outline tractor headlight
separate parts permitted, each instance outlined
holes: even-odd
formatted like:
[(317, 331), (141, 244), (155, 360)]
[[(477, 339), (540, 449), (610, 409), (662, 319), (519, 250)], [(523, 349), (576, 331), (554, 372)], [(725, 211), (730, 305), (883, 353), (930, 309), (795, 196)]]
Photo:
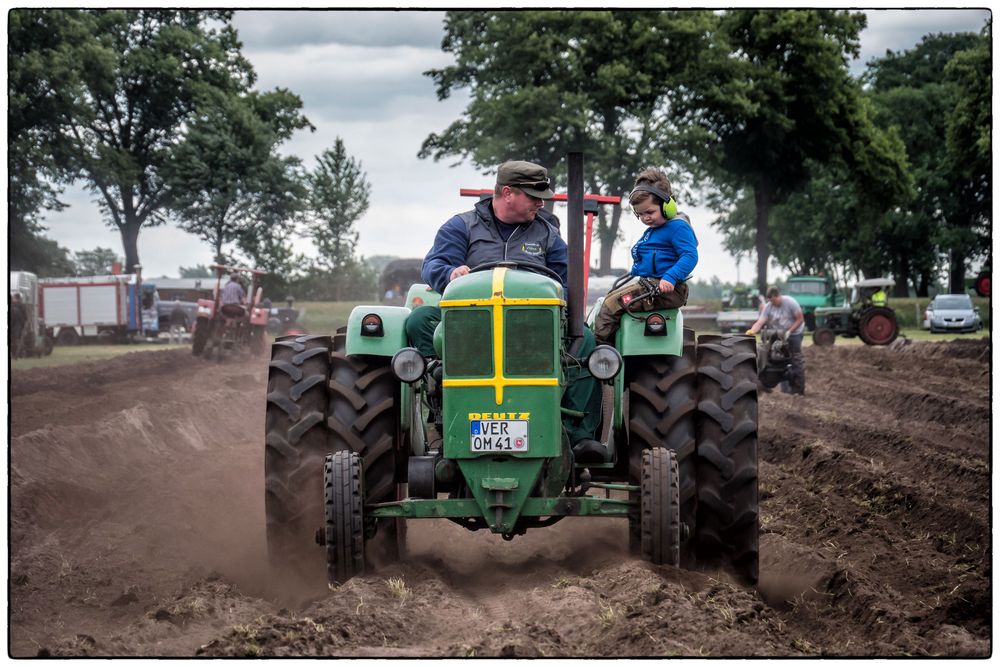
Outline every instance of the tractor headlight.
[(392, 370), (396, 378), (407, 383), (412, 383), (420, 379), (424, 374), (426, 367), (426, 362), (423, 356), (416, 348), (406, 347), (396, 352), (391, 361)]
[(622, 364), (622, 358), (618, 351), (613, 347), (606, 345), (599, 345), (593, 350), (588, 359), (588, 368), (591, 374), (600, 380), (608, 380), (612, 378), (620, 371)]
[(664, 317), (657, 313), (655, 313), (650, 315), (646, 318), (644, 335), (649, 336), (661, 336), (666, 335), (666, 322)]
[(376, 314), (369, 314), (364, 316), (361, 323), (361, 336), (383, 336), (383, 324), (381, 318)]

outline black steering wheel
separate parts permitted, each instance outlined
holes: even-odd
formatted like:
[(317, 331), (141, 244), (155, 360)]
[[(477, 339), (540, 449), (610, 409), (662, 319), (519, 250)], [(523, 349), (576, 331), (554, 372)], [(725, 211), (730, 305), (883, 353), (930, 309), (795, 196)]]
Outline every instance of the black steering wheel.
[(519, 262), (508, 260), (499, 261), (484, 263), (470, 269), (470, 273), (488, 270), (494, 268), (506, 268), (516, 270), (525, 270), (554, 279), (557, 283), (562, 284), (562, 278), (554, 271), (546, 266), (538, 264), (523, 262)]

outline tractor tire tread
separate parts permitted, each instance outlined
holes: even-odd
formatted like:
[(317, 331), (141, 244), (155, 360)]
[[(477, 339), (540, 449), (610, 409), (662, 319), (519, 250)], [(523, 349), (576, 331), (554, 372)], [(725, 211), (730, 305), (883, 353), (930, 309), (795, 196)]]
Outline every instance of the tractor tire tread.
[(698, 338), (697, 357), (699, 384), (697, 431), (697, 517), (694, 546), (698, 562), (708, 565), (721, 564), (733, 569), (741, 579), (754, 584), (758, 578), (759, 540), (757, 412), (757, 357), (754, 339), (746, 336), (704, 335)]

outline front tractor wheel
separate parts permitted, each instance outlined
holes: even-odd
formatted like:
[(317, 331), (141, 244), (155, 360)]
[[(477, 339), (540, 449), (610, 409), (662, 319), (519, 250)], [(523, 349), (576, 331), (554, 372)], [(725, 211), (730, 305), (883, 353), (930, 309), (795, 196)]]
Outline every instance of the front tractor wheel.
[(898, 337), (899, 329), (894, 311), (890, 308), (880, 307), (872, 307), (861, 314), (859, 325), (859, 335), (864, 342), (869, 345), (882, 346), (891, 344)]
[(654, 448), (645, 451), (642, 456), (641, 499), (640, 503), (641, 549), (644, 558), (657, 565), (678, 565), (680, 561), (680, 489), (679, 469), (676, 452), (662, 448)]
[(699, 387), (697, 442), (697, 469), (698, 497), (695, 548), (698, 561), (709, 565), (727, 565), (741, 578), (750, 583), (757, 582), (759, 527), (758, 516), (757, 383), (755, 341), (752, 337), (704, 335), (699, 337), (697, 348)]
[(835, 345), (836, 334), (830, 327), (820, 326), (813, 331), (812, 338), (814, 345), (821, 347), (827, 347)]
[(363, 571), (365, 567), (363, 510), (364, 482), (361, 459), (355, 452), (339, 451), (326, 457), (324, 466), (325, 540), (328, 580), (335, 584), (342, 584)]
[(274, 342), (269, 369), (265, 434), (265, 508), (268, 551), (271, 564), (279, 569), (290, 570), (307, 581), (322, 580), (322, 563), (316, 547), (317, 532), (324, 523), (324, 493), (321, 474), (326, 456), (330, 450), (325, 426), (330, 340), (329, 336), (302, 336)]
[[(400, 433), (399, 381), (392, 375), (389, 358), (352, 355), (346, 355), (346, 328), (340, 328), (333, 339), (333, 351), (331, 355), (327, 425), (332, 451), (345, 450), (357, 453), (363, 461), (365, 498), (366, 503), (390, 502), (398, 499), (399, 485), (405, 482), (404, 466), (406, 458)], [(400, 556), (396, 532), (402, 532), (401, 520), (379, 520), (377, 528), (386, 528), (387, 558), (394, 560)]]
[[(685, 330), (681, 356), (655, 357), (630, 357), (626, 368), (629, 393), (629, 476), (631, 485), (640, 485), (644, 452), (653, 448), (665, 448), (675, 453), (680, 478), (679, 497), (681, 522), (686, 525), (688, 532), (693, 531), (696, 518), (695, 419), (697, 400), (696, 354), (693, 332)], [(630, 522), (630, 540), (633, 552), (639, 551), (640, 542), (639, 517), (632, 516)], [(693, 557), (686, 544), (681, 554), (681, 562), (687, 567)], [(634, 493), (632, 500), (638, 499)]]

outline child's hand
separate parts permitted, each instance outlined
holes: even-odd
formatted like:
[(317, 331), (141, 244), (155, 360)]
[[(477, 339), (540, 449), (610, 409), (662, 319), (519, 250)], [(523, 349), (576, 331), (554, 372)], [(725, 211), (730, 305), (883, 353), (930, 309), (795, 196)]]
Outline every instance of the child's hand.
[(660, 292), (665, 293), (672, 293), (674, 290), (674, 284), (662, 278), (659, 282), (659, 288)]

